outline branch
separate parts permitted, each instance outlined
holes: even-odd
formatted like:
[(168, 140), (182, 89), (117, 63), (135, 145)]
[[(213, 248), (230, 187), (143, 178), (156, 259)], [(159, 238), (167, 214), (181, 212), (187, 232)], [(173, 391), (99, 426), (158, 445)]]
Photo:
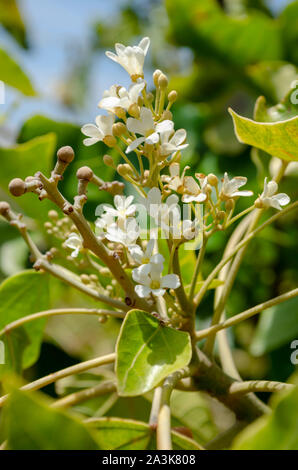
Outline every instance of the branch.
[(247, 394), (251, 392), (270, 392), (268, 393), (283, 391), (291, 390), (295, 387), (293, 384), (289, 384), (275, 381), (265, 381), (251, 380), (253, 381), (235, 382), (230, 386), (229, 393), (234, 396), (237, 395), (243, 395)]
[[(20, 388), (22, 390), (29, 390), (31, 391), (40, 389), (58, 380), (71, 375), (77, 374), (96, 367), (112, 363), (115, 361), (116, 355), (114, 352), (105, 356), (103, 356), (80, 363), (58, 371), (54, 373), (50, 374), (35, 381), (25, 385)], [(0, 398), (0, 407), (5, 403), (9, 395), (5, 395)]]
[(83, 402), (93, 398), (108, 394), (116, 391), (116, 385), (114, 381), (106, 381), (96, 386), (77, 392), (68, 395), (56, 401), (52, 405), (52, 407), (57, 408), (67, 408), (71, 406), (76, 405)]
[(160, 402), (160, 407), (158, 415), (157, 426), (157, 450), (172, 450), (171, 431), (171, 421), (170, 400), (171, 394), (177, 382), (190, 373), (187, 368), (182, 370), (175, 372), (166, 378), (163, 383), (162, 388)]
[(5, 326), (0, 332), (0, 337), (19, 327), (28, 322), (42, 318), (54, 316), (59, 315), (75, 315), (82, 314), (86, 315), (107, 316), (112, 316), (118, 318), (124, 318), (126, 312), (115, 311), (100, 309), (73, 308), (64, 309), (55, 309), (38, 312), (19, 319), (12, 322)]
[(214, 335), (217, 331), (230, 327), (243, 321), (261, 312), (266, 309), (295, 297), (298, 296), (298, 287), (286, 293), (281, 295), (262, 303), (255, 306), (239, 314), (234, 316), (223, 322), (200, 331), (196, 332), (195, 337), (198, 340)]

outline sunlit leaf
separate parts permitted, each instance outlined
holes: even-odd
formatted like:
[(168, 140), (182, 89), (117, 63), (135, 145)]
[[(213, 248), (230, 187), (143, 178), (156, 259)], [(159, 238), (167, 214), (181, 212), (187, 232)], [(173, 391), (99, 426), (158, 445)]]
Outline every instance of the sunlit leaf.
[(2, 49), (0, 49), (0, 80), (13, 87), (17, 89), (25, 95), (34, 96), (35, 92), (31, 83), (29, 79), (18, 64)]
[(298, 161), (298, 116), (287, 120), (269, 123), (257, 122), (239, 115), (231, 109), (228, 109), (233, 119), (236, 136), (240, 142), (256, 147), (272, 155), (288, 161)]
[(142, 394), (148, 391), (157, 385), (168, 375), (181, 368), (185, 367), (189, 362), (191, 358), (191, 349), (190, 338), (188, 334), (162, 325), (154, 316), (143, 311), (137, 310), (132, 310), (126, 316), (121, 328), (116, 349), (117, 353), (116, 368), (119, 394), (123, 396), (132, 396)]
[(44, 399), (40, 393), (26, 393), (16, 389), (12, 393), (5, 407), (4, 416), (1, 422), (0, 434), (8, 440), (8, 448), (11, 450), (99, 450), (99, 446), (88, 429), (79, 419), (72, 415), (62, 411), (50, 408), (48, 402)]
[[(18, 319), (33, 313), (49, 308), (48, 276), (47, 275), (28, 270), (17, 274), (4, 281), (0, 286), (0, 330), (4, 329), (6, 325)], [(0, 338), (5, 343), (5, 364), (0, 366), (0, 375), (11, 369), (21, 372), (22, 368), (27, 368), (33, 364), (38, 358), (45, 320), (41, 319), (28, 323), (24, 326), (10, 332)]]

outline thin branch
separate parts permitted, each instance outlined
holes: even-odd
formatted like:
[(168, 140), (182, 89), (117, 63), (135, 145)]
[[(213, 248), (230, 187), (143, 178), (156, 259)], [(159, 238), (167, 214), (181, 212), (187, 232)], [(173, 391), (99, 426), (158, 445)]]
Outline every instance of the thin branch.
[[(31, 391), (40, 389), (58, 380), (71, 375), (77, 374), (96, 367), (104, 365), (113, 363), (115, 361), (116, 355), (114, 352), (105, 356), (103, 356), (80, 363), (58, 371), (50, 374), (35, 381), (25, 385), (20, 388), (22, 390), (29, 390)], [(0, 398), (0, 407), (5, 403), (9, 395), (5, 395)]]
[(227, 263), (232, 259), (234, 255), (254, 237), (266, 227), (282, 216), (294, 209), (298, 207), (298, 200), (281, 211), (275, 214), (253, 231), (238, 244), (236, 246), (226, 258), (222, 259), (218, 265), (214, 268), (205, 281), (197, 295), (194, 300), (196, 306), (198, 306), (213, 279), (215, 278), (218, 273), (225, 265)]
[(195, 338), (198, 340), (212, 336), (218, 331), (235, 325), (261, 312), (266, 309), (279, 304), (294, 297), (298, 296), (298, 287), (286, 293), (264, 302), (244, 311), (239, 314), (234, 316), (223, 322), (200, 331), (196, 331)]
[(203, 241), (201, 246), (199, 252), (196, 262), (196, 264), (194, 272), (191, 283), (189, 295), (189, 301), (192, 302), (193, 297), (196, 285), (197, 279), (201, 269), (204, 258), (208, 238), (207, 238), (205, 234), (203, 234)]
[(172, 450), (171, 429), (171, 421), (170, 400), (171, 394), (177, 382), (190, 373), (187, 368), (182, 370), (175, 372), (166, 378), (163, 383), (162, 388), (160, 406), (157, 423), (157, 450)]
[(21, 326), (26, 323), (43, 318), (55, 316), (60, 315), (84, 315), (107, 316), (112, 316), (118, 318), (124, 318), (125, 312), (116, 311), (100, 309), (73, 308), (72, 308), (66, 308), (62, 309), (57, 309), (47, 310), (32, 314), (14, 321), (5, 326), (0, 332), (0, 337)]
[(251, 381), (235, 382), (230, 386), (229, 393), (232, 395), (244, 395), (253, 392), (268, 392), (270, 393), (275, 392), (292, 390), (295, 386), (293, 384), (289, 384), (275, 381), (265, 381), (253, 380)]
[(83, 402), (93, 398), (101, 396), (112, 393), (116, 391), (116, 385), (114, 381), (107, 381), (93, 387), (73, 393), (66, 396), (56, 401), (52, 405), (52, 407), (57, 408), (67, 408), (71, 406), (76, 405)]

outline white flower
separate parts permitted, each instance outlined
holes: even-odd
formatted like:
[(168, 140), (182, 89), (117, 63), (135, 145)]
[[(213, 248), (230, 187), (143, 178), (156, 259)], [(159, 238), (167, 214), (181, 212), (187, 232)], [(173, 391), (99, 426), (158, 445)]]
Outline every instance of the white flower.
[(267, 176), (264, 181), (264, 189), (257, 201), (259, 202), (261, 207), (267, 208), (272, 207), (278, 210), (282, 210), (282, 206), (286, 205), (291, 201), (288, 195), (284, 193), (280, 193), (276, 194), (278, 189), (278, 184), (274, 181), (269, 181), (267, 184)]
[(159, 188), (156, 187), (149, 190), (145, 204), (146, 208), (149, 215), (155, 220), (156, 224), (166, 231), (170, 228), (176, 225), (180, 220), (180, 209), (178, 204), (179, 200), (178, 195), (171, 195), (167, 198), (165, 202), (162, 202), (161, 193)]
[(141, 144), (145, 142), (152, 145), (159, 142), (159, 133), (166, 132), (173, 132), (174, 123), (170, 120), (165, 120), (159, 123), (155, 124), (153, 119), (152, 112), (148, 108), (142, 107), (140, 111), (140, 116), (138, 119), (134, 118), (127, 118), (127, 129), (134, 134), (138, 134), (142, 136), (135, 139), (126, 149), (126, 153), (130, 152), (136, 148)]
[(242, 176), (235, 177), (230, 180), (229, 179), (228, 174), (225, 172), (222, 184), (220, 196), (224, 200), (233, 198), (241, 196), (252, 196), (254, 192), (250, 191), (238, 191), (238, 189), (247, 183), (247, 178), (245, 177), (240, 177)]
[(207, 197), (193, 177), (189, 176), (185, 176), (184, 179), (183, 183), (184, 189), (182, 199), (183, 202), (189, 203), (194, 201), (199, 203), (205, 201)]
[(134, 198), (134, 196), (129, 196), (127, 197), (119, 195), (114, 196), (114, 204), (116, 209), (115, 210), (112, 206), (106, 205), (102, 206), (108, 215), (115, 217), (119, 218), (118, 219), (119, 224), (127, 218), (135, 214), (136, 208), (135, 204), (131, 204)]
[(65, 244), (65, 246), (72, 249), (73, 250), (71, 254), (71, 255), (73, 258), (77, 257), (82, 248), (83, 248), (82, 241), (81, 237), (76, 233), (72, 232), (73, 233), (70, 233), (67, 239), (64, 244)]
[(181, 230), (183, 238), (187, 240), (191, 240), (192, 239), (197, 235), (198, 231), (198, 225), (199, 221), (196, 219), (192, 220), (188, 219), (182, 221), (182, 225)]
[(188, 144), (183, 144), (184, 141), (185, 143), (186, 137), (186, 131), (183, 129), (178, 129), (172, 136), (172, 131), (168, 130), (160, 133), (160, 138), (161, 142), (160, 151), (161, 156), (167, 156), (175, 152), (180, 151), (188, 147)]
[(119, 226), (117, 223), (115, 223), (109, 226), (105, 235), (109, 241), (119, 243), (128, 246), (136, 243), (136, 241), (139, 236), (140, 229), (135, 219), (133, 218), (127, 218), (121, 228)]
[(178, 276), (174, 274), (169, 274), (162, 277), (163, 263), (163, 257), (160, 255), (156, 255), (160, 257), (156, 259), (157, 262), (153, 263), (149, 263), (141, 266), (137, 268), (133, 269), (132, 274), (133, 279), (137, 284), (135, 287), (135, 291), (139, 297), (148, 297), (151, 293), (155, 296), (163, 296), (165, 293), (167, 288), (175, 289), (180, 286), (180, 281)]
[(116, 54), (112, 52), (108, 51), (106, 53), (107, 57), (120, 64), (129, 74), (134, 81), (139, 77), (143, 77), (143, 67), (146, 54), (150, 45), (150, 40), (148, 37), (144, 37), (137, 46), (130, 46), (126, 47), (122, 44), (118, 43), (115, 44), (115, 48)]
[(126, 110), (133, 104), (137, 103), (139, 95), (145, 86), (145, 81), (139, 81), (131, 85), (127, 91), (125, 87), (120, 87), (113, 85), (110, 89), (105, 91), (103, 95), (103, 99), (99, 102), (98, 107), (102, 108), (112, 112), (116, 107), (120, 107)]
[(185, 166), (181, 175), (180, 177), (180, 164), (178, 163), (172, 163), (169, 167), (169, 169), (170, 175), (162, 175), (162, 181), (167, 183), (167, 187), (172, 190), (174, 191), (182, 194), (184, 190), (184, 182), (185, 172), (190, 168), (189, 166)]
[(155, 241), (156, 240), (153, 239), (149, 240), (146, 248), (144, 252), (141, 247), (138, 245), (132, 245), (128, 247), (129, 252), (135, 262), (139, 265), (146, 264), (150, 262), (154, 259), (152, 255), (154, 247)]
[(93, 145), (95, 143), (103, 140), (107, 136), (112, 135), (112, 127), (114, 123), (114, 115), (98, 115), (95, 120), (96, 125), (92, 124), (87, 124), (83, 126), (81, 130), (83, 134), (89, 137), (82, 142), (87, 146)]
[(105, 238), (105, 235), (104, 230), (108, 230), (108, 229), (111, 225), (115, 223), (115, 217), (111, 214), (107, 212), (105, 212), (97, 219), (95, 223), (96, 231), (96, 236), (101, 239)]

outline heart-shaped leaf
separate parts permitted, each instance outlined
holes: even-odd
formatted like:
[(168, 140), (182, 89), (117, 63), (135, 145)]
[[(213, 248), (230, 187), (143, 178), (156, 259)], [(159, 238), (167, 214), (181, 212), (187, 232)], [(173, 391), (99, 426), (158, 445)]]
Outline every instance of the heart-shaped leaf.
[(132, 310), (126, 316), (121, 328), (117, 343), (116, 350), (117, 355), (116, 362), (116, 371), (118, 382), (118, 391), (121, 396), (131, 396), (143, 394), (155, 387), (168, 375), (185, 366), (189, 363), (192, 354), (190, 338), (186, 332), (179, 331), (169, 327), (164, 326), (153, 316), (146, 312), (138, 310)]
[(298, 116), (286, 120), (275, 122), (257, 122), (239, 115), (230, 108), (229, 111), (233, 118), (235, 134), (240, 142), (253, 146), (265, 151), (271, 155), (275, 156), (287, 161), (298, 161)]
[[(155, 449), (155, 433), (149, 425), (143, 422), (129, 419), (111, 418), (96, 418), (93, 420), (91, 419), (88, 424), (94, 433), (101, 448), (107, 450), (138, 450)], [(175, 431), (172, 431), (172, 442), (174, 450), (200, 450), (201, 448), (197, 442)]]

